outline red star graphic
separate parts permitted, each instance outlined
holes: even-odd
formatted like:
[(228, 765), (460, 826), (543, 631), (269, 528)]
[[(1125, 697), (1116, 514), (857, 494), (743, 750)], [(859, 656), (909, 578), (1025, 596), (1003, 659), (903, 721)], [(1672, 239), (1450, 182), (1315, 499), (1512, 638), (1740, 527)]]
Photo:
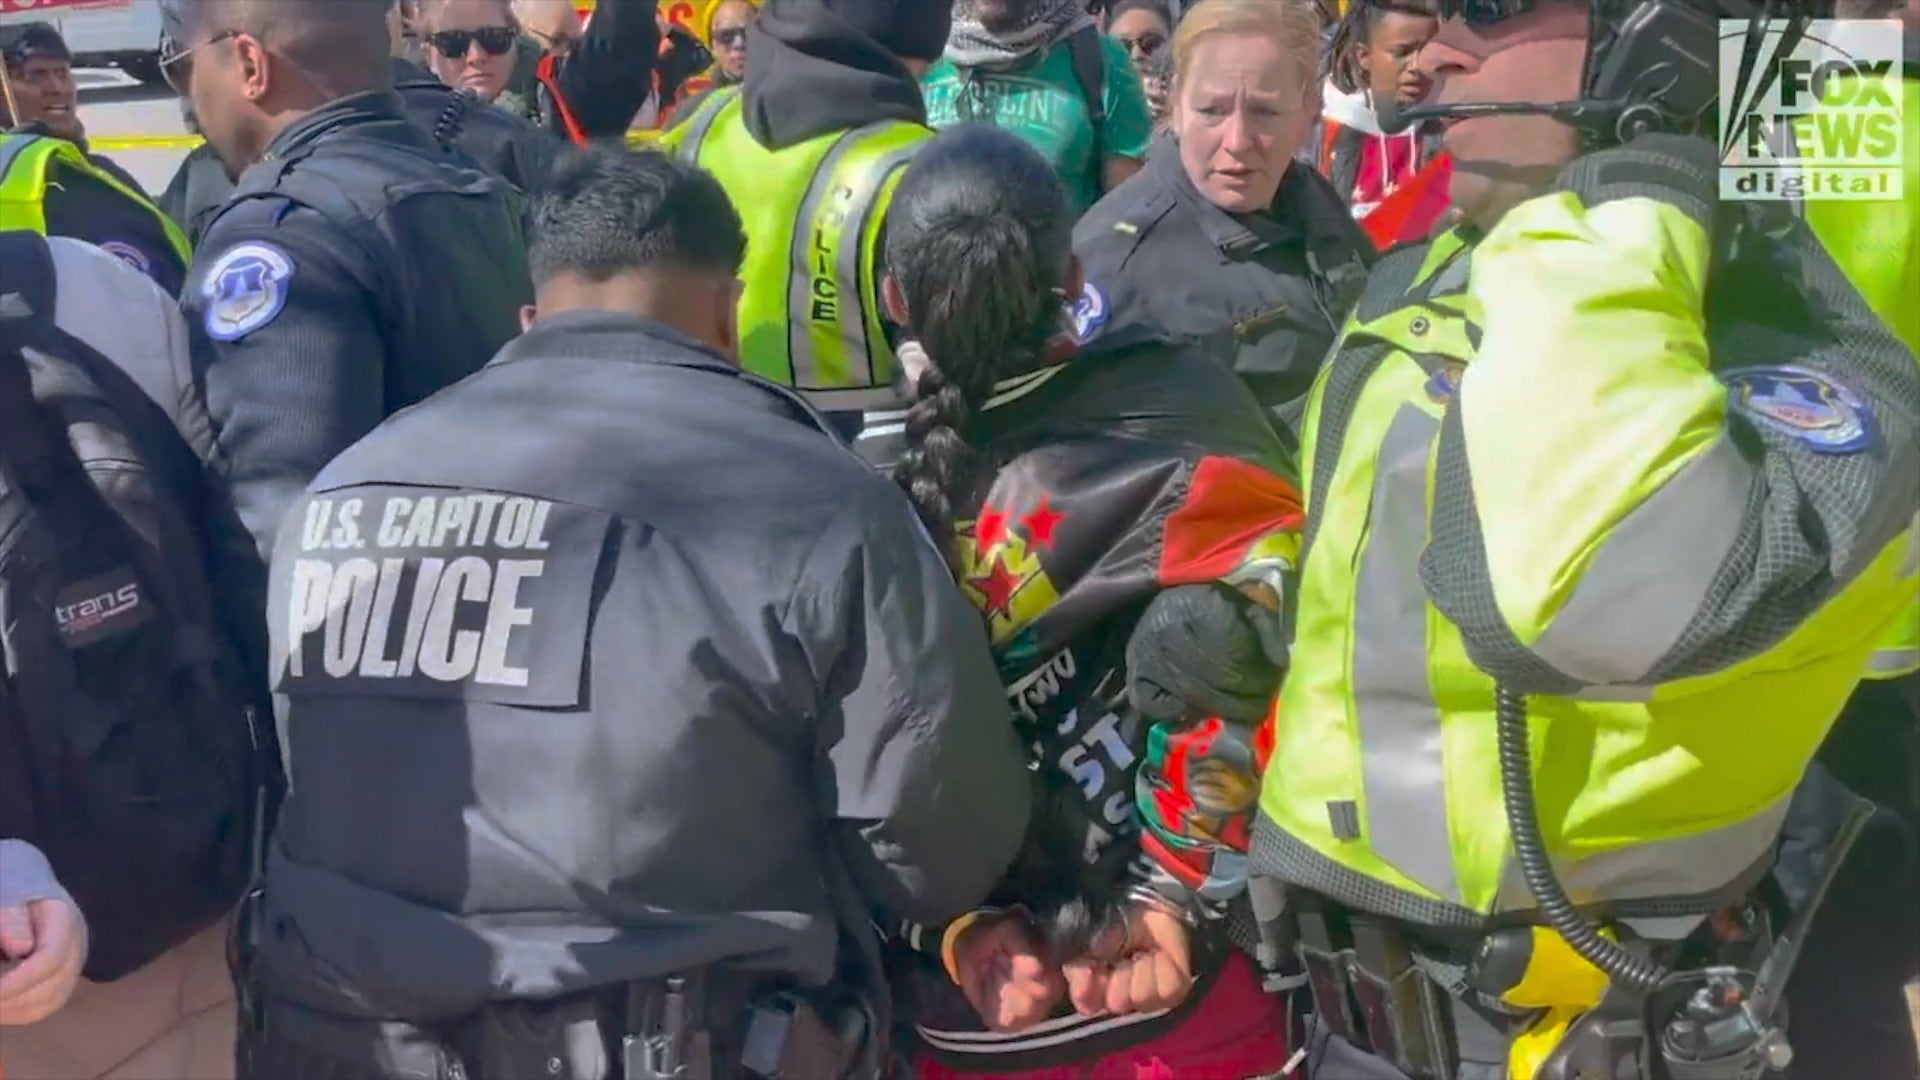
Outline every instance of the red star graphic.
[(1008, 514), (986, 502), (982, 507), (975, 525), (975, 540), (978, 550), (984, 554), (990, 552), (1006, 539)]
[(1002, 559), (995, 557), (986, 575), (967, 579), (969, 584), (984, 596), (984, 608), (988, 615), (1007, 614), (1013, 596), (1022, 584), (1022, 579), (1010, 571)]
[(1038, 505), (1019, 520), (1032, 542), (1042, 547), (1051, 548), (1054, 543), (1055, 532), (1066, 515), (1050, 506), (1049, 497), (1043, 494)]

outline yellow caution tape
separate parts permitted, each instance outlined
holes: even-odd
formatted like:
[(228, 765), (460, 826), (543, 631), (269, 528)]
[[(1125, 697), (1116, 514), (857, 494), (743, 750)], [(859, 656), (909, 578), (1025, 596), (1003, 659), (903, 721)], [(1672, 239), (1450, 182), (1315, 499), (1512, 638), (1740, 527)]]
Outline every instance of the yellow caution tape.
[[(89, 136), (88, 141), (91, 148), (98, 150), (144, 150), (171, 149), (190, 150), (201, 145), (205, 140), (200, 136), (183, 133), (142, 135), (138, 134)], [(661, 133), (653, 130), (634, 130), (627, 133), (626, 142), (632, 146), (648, 145), (658, 139)]]
[(184, 133), (157, 135), (129, 135), (89, 136), (88, 140), (90, 148), (102, 150), (158, 149), (191, 149), (200, 145), (204, 140), (199, 136)]

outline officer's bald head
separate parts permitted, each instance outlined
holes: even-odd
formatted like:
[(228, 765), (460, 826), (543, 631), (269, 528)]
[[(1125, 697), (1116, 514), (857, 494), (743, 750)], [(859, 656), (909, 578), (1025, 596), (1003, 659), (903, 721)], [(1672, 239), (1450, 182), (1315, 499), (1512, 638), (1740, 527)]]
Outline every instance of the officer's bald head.
[(167, 21), (180, 29), (168, 31), (182, 48), (224, 33), (245, 33), (285, 59), (330, 97), (391, 88), (391, 37), (388, 21), (392, 0), (170, 0), (175, 15)]

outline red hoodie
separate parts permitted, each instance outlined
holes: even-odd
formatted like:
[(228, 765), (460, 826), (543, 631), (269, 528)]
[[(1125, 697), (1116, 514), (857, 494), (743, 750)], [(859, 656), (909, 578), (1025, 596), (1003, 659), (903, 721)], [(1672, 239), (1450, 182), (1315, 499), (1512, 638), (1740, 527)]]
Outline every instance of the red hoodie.
[(1451, 162), (1444, 154), (1435, 154), (1418, 129), (1395, 135), (1383, 134), (1365, 95), (1342, 93), (1328, 86), (1317, 164), (1320, 171), (1341, 188), (1356, 218), (1381, 248), (1426, 238), (1446, 211)]

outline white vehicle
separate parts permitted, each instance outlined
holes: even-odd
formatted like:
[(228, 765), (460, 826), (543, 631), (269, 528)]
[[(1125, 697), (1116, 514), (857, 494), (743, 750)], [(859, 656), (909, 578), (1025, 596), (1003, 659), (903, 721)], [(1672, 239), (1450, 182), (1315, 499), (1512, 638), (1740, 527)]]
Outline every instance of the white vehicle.
[(153, 83), (162, 80), (157, 57), (161, 30), (159, 0), (0, 0), (0, 24), (41, 21), (52, 24), (60, 33), (73, 53), (75, 67), (118, 67), (141, 82)]

